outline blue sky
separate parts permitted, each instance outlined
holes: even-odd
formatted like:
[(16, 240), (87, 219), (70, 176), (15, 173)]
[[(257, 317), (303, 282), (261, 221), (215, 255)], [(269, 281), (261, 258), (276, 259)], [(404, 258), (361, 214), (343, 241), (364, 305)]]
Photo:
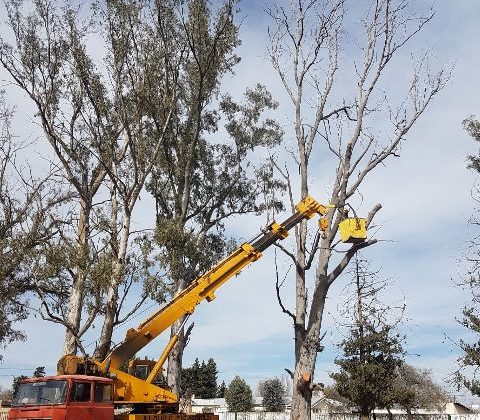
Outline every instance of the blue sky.
[[(396, 300), (404, 297), (407, 305), (405, 330), (410, 362), (419, 367), (432, 369), (437, 380), (441, 382), (452, 372), (454, 360), (458, 357), (458, 349), (444, 335), (456, 339), (469, 336), (455, 321), (469, 296), (453, 284), (462, 269), (458, 262), (470, 236), (474, 234), (467, 222), (475, 208), (470, 194), (476, 177), (466, 169), (465, 155), (477, 152), (477, 148), (462, 129), (461, 120), (471, 114), (480, 115), (479, 98), (480, 87), (478, 41), (480, 37), (480, 5), (478, 0), (442, 1), (436, 3), (437, 16), (410, 46), (413, 51), (432, 50), (437, 63), (454, 67), (452, 79), (409, 135), (399, 159), (395, 159), (373, 174), (362, 188), (366, 212), (373, 203), (380, 202), (384, 206), (376, 221), (381, 227), (378, 236), (385, 240), (363, 253), (385, 277), (392, 278), (388, 299)], [(212, 357), (216, 360), (221, 380), (229, 381), (237, 374), (245, 378), (255, 387), (259, 379), (283, 375), (285, 367), (293, 368), (293, 341), (290, 320), (281, 313), (276, 301), (274, 287), (273, 250), (268, 250), (263, 259), (247, 269), (218, 292), (215, 302), (201, 305), (194, 316), (196, 325), (185, 353), (185, 364), (189, 365), (196, 358), (205, 359)], [(281, 103), (274, 117), (285, 124), (286, 141), (292, 141), (291, 110), (279, 82), (266, 57), (268, 17), (264, 14), (262, 2), (244, 1), (241, 5), (243, 20), (241, 30), (242, 45), (238, 52), (242, 59), (235, 75), (226, 79), (223, 88), (235, 95), (258, 82), (264, 83)], [(33, 318), (23, 324), (28, 336), (27, 342), (11, 344), (3, 353), (4, 358), (0, 366), (0, 386), (11, 384), (11, 375), (31, 372), (37, 365), (45, 365), (48, 373), (53, 373), (62, 345), (63, 333), (60, 328)], [(342, 277), (333, 287), (329, 296), (324, 325), (326, 349), (318, 358), (315, 380), (329, 383), (328, 375), (334, 368), (333, 360), (337, 354), (335, 344), (339, 339), (337, 306), (347, 279)], [(262, 217), (245, 217), (232, 221), (227, 227), (229, 233), (241, 242), (255, 234), (265, 221)], [(8, 86), (12, 102), (18, 106), (18, 121), (26, 121), (19, 135), (37, 137), (38, 130), (33, 121), (33, 111), (23, 98)], [(408, 54), (404, 54), (397, 61), (385, 81), (387, 88), (396, 89), (396, 81), (401, 79), (410, 64)], [(313, 180), (312, 193), (321, 201), (327, 200), (329, 174), (312, 171)], [(144, 352), (152, 356), (159, 354), (165, 340), (161, 339)], [(293, 303), (293, 279), (282, 292), (287, 303)], [(116, 340), (120, 340), (126, 329), (139, 323), (144, 314), (118, 330)], [(349, 0), (348, 4), (360, 9), (365, 2)], [(416, 1), (417, 7), (427, 8), (428, 2)], [(93, 341), (98, 331), (94, 330), (85, 342)], [(148, 208), (148, 197), (143, 197), (143, 206)], [(281, 268), (286, 268), (286, 263), (281, 259)], [(319, 163), (324, 157), (315, 156)], [(347, 85), (353, 81), (341, 80)]]

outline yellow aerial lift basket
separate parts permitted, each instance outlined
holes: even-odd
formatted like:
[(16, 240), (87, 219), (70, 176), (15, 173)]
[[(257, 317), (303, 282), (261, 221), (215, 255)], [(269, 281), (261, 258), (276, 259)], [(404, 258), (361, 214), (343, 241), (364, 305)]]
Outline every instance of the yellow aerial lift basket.
[(366, 225), (366, 219), (360, 218), (345, 218), (339, 225), (340, 233), (342, 242), (351, 243), (358, 243), (362, 242), (367, 238)]

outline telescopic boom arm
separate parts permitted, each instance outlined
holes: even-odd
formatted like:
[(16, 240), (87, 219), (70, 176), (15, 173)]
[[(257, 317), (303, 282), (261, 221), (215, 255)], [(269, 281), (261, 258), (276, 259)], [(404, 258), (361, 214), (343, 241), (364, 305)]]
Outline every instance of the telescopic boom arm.
[(296, 206), (296, 212), (281, 224), (274, 222), (269, 225), (266, 232), (260, 235), (251, 242), (243, 244), (207, 272), (197, 278), (185, 289), (164, 306), (139, 325), (136, 329), (128, 329), (125, 340), (110, 353), (103, 362), (105, 366), (109, 364), (110, 368), (116, 369), (179, 319), (188, 314), (192, 314), (198, 304), (205, 299), (210, 302), (215, 298), (214, 292), (229, 279), (240, 272), (244, 267), (257, 260), (262, 256), (262, 252), (278, 240), (287, 237), (288, 231), (298, 224), (301, 220), (311, 218), (314, 214), (325, 215), (331, 206), (320, 205), (313, 197), (308, 196)]
[[(286, 238), (289, 231), (305, 219), (309, 219), (316, 214), (323, 216), (334, 206), (321, 204), (308, 195), (295, 206), (295, 213), (280, 224), (273, 222), (260, 234), (249, 242), (243, 244), (208, 271), (194, 280), (191, 284), (137, 327), (129, 329), (124, 340), (101, 362), (72, 355), (64, 356), (58, 363), (58, 374), (73, 374), (77, 373), (109, 375), (115, 378), (115, 399), (126, 402), (145, 403), (161, 402), (174, 404), (177, 400), (176, 395), (152, 384), (156, 375), (161, 369), (169, 353), (178, 339), (178, 335), (186, 320), (185, 320), (177, 333), (173, 335), (149, 376), (145, 381), (123, 372), (119, 368), (164, 331), (170, 327), (178, 320), (193, 313), (197, 305), (204, 300), (211, 301), (215, 298), (215, 291), (244, 268), (261, 257), (263, 251), (279, 240)], [(364, 219), (346, 219), (344, 226), (348, 231), (343, 241), (348, 237), (358, 242), (363, 240), (366, 236)], [(320, 228), (325, 230), (328, 224), (325, 218), (320, 220)]]

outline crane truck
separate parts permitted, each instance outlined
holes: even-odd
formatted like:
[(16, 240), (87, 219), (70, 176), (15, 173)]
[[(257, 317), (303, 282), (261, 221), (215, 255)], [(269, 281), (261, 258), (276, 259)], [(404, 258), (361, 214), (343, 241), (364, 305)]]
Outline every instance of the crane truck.
[[(316, 214), (321, 216), (319, 223), (320, 229), (328, 230), (328, 219), (324, 217), (333, 206), (321, 204), (308, 195), (296, 205), (295, 212), (282, 223), (273, 222), (252, 240), (243, 244), (205, 273), (194, 280), (190, 285), (139, 325), (128, 330), (124, 340), (111, 351), (103, 361), (86, 356), (70, 355), (63, 356), (57, 363), (57, 376), (26, 379), (20, 385), (14, 397), (9, 415), (10, 420), (152, 420), (214, 420), (218, 416), (203, 414), (186, 417), (178, 412), (178, 398), (167, 387), (158, 385), (156, 381), (171, 350), (178, 340), (178, 333), (172, 336), (157, 361), (147, 366), (148, 371), (135, 376), (135, 363), (126, 372), (120, 368), (160, 334), (180, 319), (184, 319), (179, 332), (200, 301), (213, 301), (217, 289), (247, 266), (260, 258), (263, 251), (279, 240), (286, 238), (289, 231), (305, 219), (310, 219)], [(342, 242), (360, 242), (366, 239), (365, 219), (347, 218), (339, 224)]]

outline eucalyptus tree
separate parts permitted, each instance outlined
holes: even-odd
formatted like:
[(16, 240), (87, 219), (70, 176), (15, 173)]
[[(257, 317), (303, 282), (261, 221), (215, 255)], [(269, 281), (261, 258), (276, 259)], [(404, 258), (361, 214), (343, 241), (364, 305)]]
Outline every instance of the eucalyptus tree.
[[(323, 235), (316, 234), (310, 243), (306, 223), (301, 223), (295, 232), (294, 250), (283, 248), (295, 269), (296, 304), (294, 309), (288, 309), (279, 297), (280, 305), (292, 322), (295, 336), (295, 363), (292, 410), (293, 419), (309, 419), (310, 406), (317, 353), (323, 348), (320, 344), (322, 321), (328, 290), (358, 250), (374, 244), (377, 240), (372, 238), (361, 244), (354, 244), (346, 248), (337, 242), (336, 237), (347, 202), (361, 201), (359, 190), (371, 173), (397, 155), (409, 131), (443, 87), (449, 76), (444, 70), (434, 73), (430, 71), (428, 55), (422, 54), (414, 64), (409, 81), (405, 82), (403, 93), (399, 93), (400, 85), (385, 85), (382, 80), (398, 68), (394, 58), (408, 50), (410, 42), (433, 18), (433, 11), (420, 16), (412, 10), (406, 0), (385, 0), (365, 1), (352, 7), (352, 12), (346, 20), (347, 1), (343, 0), (319, 1), (301, 1), (286, 6), (274, 5), (268, 10), (273, 22), (269, 30), (271, 63), (282, 83), (292, 111), (292, 130), (296, 139), (295, 166), (299, 172), (298, 178), (290, 174), (289, 166), (274, 162), (288, 185), (291, 206), (310, 192), (313, 178), (317, 179), (322, 175), (334, 180), (329, 184), (324, 184), (330, 204), (334, 206), (326, 216), (330, 226)], [(369, 210), (366, 227), (371, 225), (373, 217), (381, 207), (378, 203)], [(312, 280), (313, 288), (307, 293), (308, 271), (314, 267)], [(331, 177), (320, 171), (326, 166), (335, 168)], [(354, 15), (361, 25), (348, 25)]]
[[(131, 228), (133, 211), (165, 145), (169, 141), (167, 132), (176, 109), (176, 101), (179, 80), (178, 75), (184, 53), (182, 44), (178, 38), (177, 30), (171, 17), (175, 9), (173, 3), (167, 1), (141, 2), (127, 0), (114, 2), (97, 3), (96, 16), (109, 49), (106, 59), (114, 87), (114, 103), (122, 129), (126, 152), (111, 161), (108, 174), (111, 185), (110, 191), (111, 197), (110, 237), (112, 257), (112, 276), (106, 289), (104, 316), (102, 331), (95, 354), (96, 358), (103, 359), (110, 350), (113, 328), (124, 321), (125, 317), (119, 316), (123, 299), (119, 295), (119, 287), (123, 284), (129, 267), (126, 263), (131, 239)], [(160, 302), (166, 297), (162, 279), (153, 277), (153, 260), (148, 260), (152, 247), (149, 235), (145, 234), (135, 240), (141, 245), (137, 249), (137, 262), (136, 266), (144, 280), (144, 294), (130, 313), (135, 311), (148, 295)], [(155, 215), (152, 208), (149, 224), (154, 225)]]
[[(234, 1), (225, 1), (215, 10), (211, 9), (208, 2), (203, 0), (192, 0), (170, 18), (177, 25), (176, 40), (183, 53), (178, 75), (179, 82), (174, 111), (148, 187), (155, 199), (157, 215), (155, 237), (160, 249), (159, 261), (167, 270), (172, 286), (172, 295), (179, 293), (200, 273), (208, 268), (231, 248), (229, 238), (224, 232), (224, 221), (235, 215), (260, 212), (268, 206), (279, 209), (280, 203), (270, 196), (261, 194), (279, 186), (272, 177), (271, 169), (251, 152), (278, 144), (282, 133), (276, 122), (262, 115), (277, 106), (271, 95), (260, 85), (246, 89), (243, 102), (238, 102), (228, 94), (222, 94), (221, 82), (225, 74), (232, 72), (239, 59), (234, 51), (240, 42), (235, 18)], [(182, 357), (188, 334), (181, 332), (179, 340), (168, 358), (168, 383), (178, 394)], [(179, 320), (172, 328), (172, 334), (176, 332), (183, 320)]]
[(53, 3), (45, 1), (34, 2), (34, 11), (24, 12), (22, 2), (6, 2), (9, 27), (14, 37), (12, 45), (3, 40), (0, 45), (0, 61), (18, 87), (26, 93), (37, 109), (36, 115), (55, 157), (53, 164), (61, 167), (65, 180), (76, 195), (73, 209), (77, 216), (69, 215), (69, 222), (76, 225), (70, 229), (66, 223), (63, 227), (62, 239), (50, 251), (49, 260), (55, 259), (58, 266), (49, 268), (50, 274), (59, 279), (66, 289), (71, 286), (67, 305), (59, 304), (62, 314), (57, 316), (45, 305), (52, 319), (62, 320), (67, 328), (63, 353), (74, 353), (82, 335), (81, 318), (92, 255), (90, 243), (92, 232), (92, 223), (94, 199), (107, 173), (103, 160), (108, 149), (117, 139), (121, 130), (101, 79), (81, 41), (88, 28), (76, 28), (74, 11), (70, 10), (60, 14)]
[(42, 178), (34, 178), (27, 162), (20, 157), (29, 146), (26, 142), (13, 135), (11, 126), (14, 110), (6, 103), (5, 92), (0, 91), (0, 346), (4, 346), (15, 340), (24, 339), (24, 334), (16, 328), (15, 323), (24, 320), (28, 315), (28, 296), (39, 290), (45, 291), (51, 288), (49, 284), (36, 282), (33, 272), (39, 249), (45, 243), (49, 242), (57, 233), (55, 211), (65, 197), (57, 191), (52, 181), (53, 175), (49, 170)]
[[(95, 356), (102, 358), (110, 348), (113, 328), (136, 310), (149, 294), (162, 299), (162, 290), (152, 281), (149, 237), (142, 232), (134, 241), (131, 229), (133, 211), (162, 144), (162, 137), (172, 113), (176, 82), (174, 40), (164, 30), (164, 17), (148, 2), (125, 1), (113, 2), (93, 2), (90, 9), (74, 8), (71, 3), (53, 3), (47, 0), (33, 2), (33, 11), (18, 1), (6, 1), (9, 26), (14, 39), (11, 45), (2, 39), (0, 46), (0, 62), (18, 87), (23, 90), (37, 109), (36, 116), (53, 153), (52, 164), (61, 169), (66, 187), (76, 195), (65, 209), (59, 239), (43, 250), (44, 261), (38, 266), (37, 277), (56, 279), (59, 289), (67, 291), (67, 299), (47, 293), (41, 294), (43, 317), (67, 327), (63, 353), (76, 353), (78, 346), (82, 351), (81, 338), (99, 315), (103, 315), (103, 325)], [(119, 296), (120, 288), (125, 293), (131, 290), (132, 283), (146, 277), (149, 287), (141, 293), (137, 305), (123, 317), (125, 296)], [(154, 119), (148, 109), (152, 102), (160, 104)], [(164, 2), (156, 2), (162, 8)]]

